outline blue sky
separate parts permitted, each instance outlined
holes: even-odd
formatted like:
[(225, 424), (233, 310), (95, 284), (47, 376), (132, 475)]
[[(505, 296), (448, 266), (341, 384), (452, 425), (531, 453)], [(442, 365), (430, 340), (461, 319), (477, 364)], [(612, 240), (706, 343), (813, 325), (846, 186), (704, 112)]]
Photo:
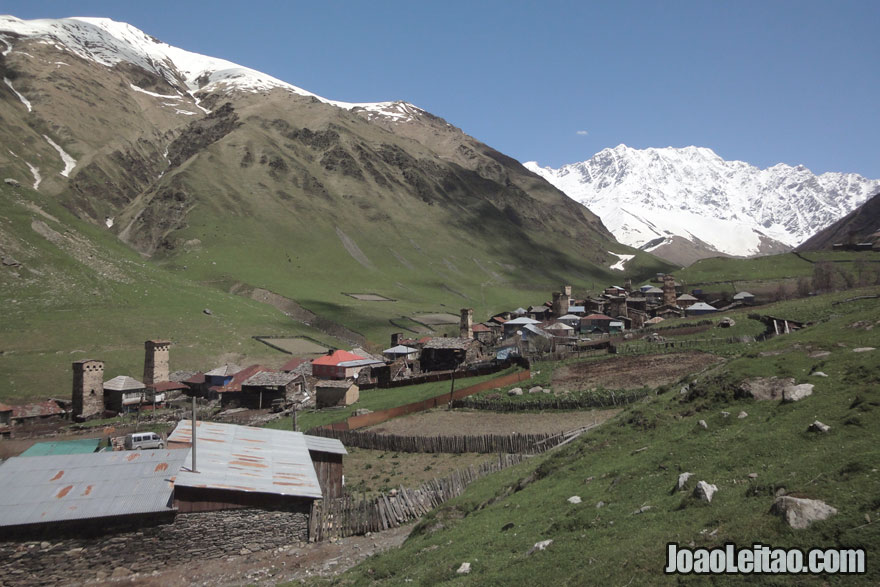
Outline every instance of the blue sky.
[(30, 2), (3, 1), (0, 11), (24, 18), (56, 18), (68, 16), (103, 16), (127, 22), (168, 43), (258, 69), (327, 98), (356, 102), (404, 99), (430, 111), (510, 156), (554, 166), (587, 159), (599, 150), (623, 143), (636, 148), (695, 145), (712, 148), (725, 159), (740, 159), (763, 168), (777, 163), (804, 164), (815, 172), (846, 171), (880, 179), (880, 34), (880, 1), (735, 1), (593, 2), (397, 1), (247, 2), (219, 0), (210, 3), (95, 1)]

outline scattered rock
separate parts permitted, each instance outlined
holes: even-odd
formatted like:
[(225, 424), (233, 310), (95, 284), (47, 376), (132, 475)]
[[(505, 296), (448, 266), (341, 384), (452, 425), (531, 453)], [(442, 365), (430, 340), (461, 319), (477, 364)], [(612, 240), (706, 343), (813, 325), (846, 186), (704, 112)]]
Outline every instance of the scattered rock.
[(572, 504), (580, 504), (582, 501), (581, 497), (574, 495), (576, 496), (571, 496), (567, 501)]
[(719, 322), (716, 327), (724, 328), (728, 328), (736, 325), (736, 321), (729, 317), (726, 317), (719, 321)]
[(18, 267), (22, 264), (13, 258), (8, 256), (4, 256), (0, 261), (4, 266)]
[(781, 496), (776, 499), (770, 511), (774, 514), (781, 516), (793, 529), (805, 529), (813, 522), (826, 519), (837, 513), (837, 509), (819, 500), (806, 499), (787, 496)]
[(813, 432), (826, 433), (830, 431), (831, 427), (817, 420), (808, 427), (808, 431)]
[(523, 391), (521, 387), (516, 387), (511, 389), (507, 392), (508, 396), (519, 396), (523, 395)]
[(720, 413), (723, 418), (726, 418), (730, 416), (730, 412), (725, 411), (721, 411)]
[(828, 375), (821, 371), (817, 371), (811, 374), (814, 376), (826, 378), (828, 377)]
[(690, 472), (684, 472), (679, 475), (676, 483), (673, 489), (672, 493), (677, 493), (675, 492), (682, 491), (686, 486), (688, 481), (694, 474)]
[(636, 515), (644, 513), (652, 509), (652, 506), (648, 505), (641, 507), (633, 512), (632, 511), (632, 515)]
[(116, 579), (128, 577), (132, 575), (132, 571), (127, 568), (123, 567), (115, 567), (111, 575), (111, 578)]
[(355, 409), (354, 415), (357, 416), (361, 416), (373, 413), (373, 411), (369, 409), (365, 408), (360, 408), (356, 410)]
[(49, 549), (51, 546), (52, 545), (48, 542), (44, 541), (40, 543), (40, 548), (44, 550)]
[(212, 315), (212, 311), (210, 309), (206, 308), (204, 310), (203, 308), (203, 313), (207, 315)]
[(781, 488), (778, 488), (774, 495), (776, 496), (774, 497), (779, 497), (783, 496), (787, 494), (787, 490), (783, 487), (779, 487)]
[(525, 554), (530, 555), (535, 552), (544, 550), (553, 543), (553, 539), (550, 539), (535, 543), (535, 545)]
[(528, 390), (528, 394), (539, 393), (543, 392), (543, 388), (540, 386), (533, 386)]
[(471, 566), (469, 562), (463, 562), (456, 572), (459, 574), (469, 574), (471, 570)]
[(698, 421), (698, 425), (702, 428), (704, 429), (708, 429), (708, 425), (705, 420), (702, 420), (702, 419)]
[(604, 501), (600, 501), (595, 505), (596, 509), (600, 509), (606, 505)]
[(716, 485), (710, 484), (704, 481), (699, 481), (694, 491), (694, 496), (699, 499), (708, 503), (710, 503), (714, 494), (718, 489)]
[(757, 479), (758, 475), (757, 473), (749, 473), (748, 476), (749, 479)]
[(7, 185), (9, 185), (13, 187), (20, 187), (21, 184), (16, 180), (13, 178), (5, 178), (4, 181)]
[(740, 411), (737, 417), (739, 419), (743, 419), (747, 417), (748, 417), (748, 413), (744, 411)]
[(513, 528), (514, 528), (515, 524), (513, 522), (509, 522), (502, 526), (501, 531), (505, 532)]
[(861, 347), (857, 348), (854, 348), (852, 352), (856, 353), (869, 352), (877, 349), (874, 348), (876, 347)]
[(808, 355), (810, 359), (811, 358), (823, 358), (831, 355), (832, 353), (829, 351), (814, 351)]
[(543, 393), (548, 394), (552, 393), (552, 389), (550, 388), (543, 388)]

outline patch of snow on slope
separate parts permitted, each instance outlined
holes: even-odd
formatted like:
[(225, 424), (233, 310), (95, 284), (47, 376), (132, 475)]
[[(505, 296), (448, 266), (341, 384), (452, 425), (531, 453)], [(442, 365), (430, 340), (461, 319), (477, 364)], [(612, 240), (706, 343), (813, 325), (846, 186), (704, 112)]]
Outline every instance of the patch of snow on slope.
[(167, 99), (180, 100), (182, 96), (176, 95), (165, 95), (152, 92), (143, 89), (133, 84), (129, 84), (131, 88), (136, 91), (153, 97)]
[(0, 36), (0, 41), (2, 41), (6, 46), (6, 48), (0, 54), (4, 57), (5, 57), (11, 52), (12, 48), (12, 43), (6, 37), (2, 36)]
[(75, 168), (77, 161), (67, 153), (63, 149), (60, 145), (56, 144), (52, 139), (45, 135), (42, 135), (45, 139), (59, 154), (65, 165), (64, 169), (59, 173), (65, 177), (69, 177), (69, 173)]
[(615, 270), (624, 271), (624, 264), (636, 256), (631, 254), (629, 255), (623, 254), (619, 254), (608, 251), (608, 253), (617, 257), (618, 257), (619, 261), (613, 264), (608, 268)]
[[(361, 108), (396, 121), (408, 121), (417, 107), (402, 102), (352, 103), (330, 100), (258, 71), (221, 59), (202, 55), (171, 46), (128, 24), (104, 18), (77, 17), (64, 19), (51, 19), (23, 20), (10, 16), (0, 16), (0, 30), (13, 32), (26, 37), (32, 37), (63, 50), (68, 50), (84, 59), (94, 61), (109, 67), (124, 61), (160, 75), (173, 87), (182, 87), (187, 93), (237, 90), (260, 92), (280, 88), (302, 96), (313, 97), (324, 103), (350, 110)], [(205, 112), (210, 112), (200, 106), (196, 105)]]
[(20, 100), (27, 108), (28, 112), (32, 112), (32, 107), (30, 102), (21, 94), (14, 88), (11, 82), (8, 78), (4, 77), (4, 81), (7, 86), (11, 89)]
[(33, 190), (37, 190), (42, 180), (42, 179), (38, 168), (28, 162), (26, 163), (30, 170), (34, 178)]

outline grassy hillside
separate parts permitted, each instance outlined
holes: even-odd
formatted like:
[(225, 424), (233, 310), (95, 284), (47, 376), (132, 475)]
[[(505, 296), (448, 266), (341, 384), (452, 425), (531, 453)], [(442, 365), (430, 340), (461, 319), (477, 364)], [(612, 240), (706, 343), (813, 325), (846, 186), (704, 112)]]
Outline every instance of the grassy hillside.
[(688, 289), (702, 288), (708, 291), (728, 292), (747, 291), (757, 294), (771, 294), (782, 284), (793, 292), (799, 280), (812, 280), (817, 270), (817, 265), (826, 264), (830, 269), (834, 286), (840, 288), (880, 283), (880, 252), (822, 251), (801, 252), (744, 259), (717, 257), (701, 260), (675, 273), (676, 278)]
[[(4, 308), (0, 315), (0, 401), (7, 403), (47, 397), (70, 397), (71, 362), (85, 357), (105, 360), (105, 379), (124, 373), (139, 379), (143, 372), (143, 340), (169, 337), (174, 343), (171, 353), (171, 369), (207, 369), (223, 361), (281, 363), (286, 356), (250, 338), (255, 335), (282, 334), (289, 336), (304, 335), (335, 346), (342, 344), (313, 329), (292, 321), (272, 307), (189, 281), (185, 276), (163, 270), (137, 255), (108, 231), (78, 220), (52, 199), (27, 189), (0, 184), (0, 254), (11, 263), (0, 266), (0, 296)], [(210, 308), (211, 316), (202, 312)]]
[[(880, 548), (880, 502), (877, 495), (880, 430), (875, 421), (880, 404), (880, 351), (854, 352), (855, 347), (880, 347), (880, 308), (876, 298), (845, 302), (849, 297), (880, 294), (880, 287), (782, 303), (771, 307), (773, 315), (817, 322), (809, 328), (758, 345), (697, 378), (689, 377), (638, 404), (572, 444), (481, 481), (424, 519), (401, 548), (367, 560), (337, 581), (341, 584), (434, 584), (452, 582), (477, 585), (536, 584), (546, 577), (560, 585), (605, 584), (676, 584), (681, 578), (663, 575), (666, 543), (712, 547), (731, 542), (743, 546), (757, 542), (778, 547), (850, 547), (867, 549), (867, 577), (798, 577), (798, 584), (876, 584), (880, 579), (880, 568), (873, 562)], [(734, 396), (740, 382), (747, 377), (776, 375), (815, 384), (814, 394), (797, 403), (759, 402)], [(776, 493), (780, 492), (827, 501), (840, 513), (805, 530), (793, 530), (769, 512)], [(711, 505), (695, 502), (687, 492), (671, 492), (680, 472), (694, 472), (689, 488), (700, 479), (719, 486)], [(817, 418), (832, 427), (828, 434), (807, 433), (806, 428)], [(553, 542), (545, 551), (526, 554), (535, 543), (552, 538)], [(741, 583), (742, 577), (713, 576), (712, 583)], [(462, 577), (455, 572), (462, 562), (471, 562), (471, 574)], [(831, 354), (813, 359), (809, 354), (822, 350)], [(570, 504), (568, 497), (581, 496), (582, 504)], [(706, 420), (709, 429), (698, 427), (698, 420)], [(827, 373), (826, 378), (810, 374), (816, 371)], [(773, 582), (791, 583), (785, 576)]]

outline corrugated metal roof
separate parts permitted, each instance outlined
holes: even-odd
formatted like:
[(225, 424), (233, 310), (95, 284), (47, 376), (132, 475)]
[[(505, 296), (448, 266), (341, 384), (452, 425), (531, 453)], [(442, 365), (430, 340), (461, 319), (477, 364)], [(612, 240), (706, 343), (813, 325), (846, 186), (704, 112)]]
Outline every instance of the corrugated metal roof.
[(384, 355), (385, 354), (407, 354), (419, 351), (417, 349), (402, 345), (398, 345), (382, 351)]
[(111, 379), (103, 384), (103, 390), (120, 391), (127, 391), (145, 389), (145, 384), (128, 376), (124, 376), (120, 375)]
[(518, 325), (539, 324), (540, 321), (525, 317), (521, 317), (514, 319), (510, 320), (505, 323), (505, 326), (510, 325)]
[(33, 457), (55, 455), (86, 454), (95, 452), (102, 438), (92, 438), (90, 439), (80, 439), (64, 441), (42, 442), (36, 443), (18, 456), (23, 457)]
[[(185, 487), (215, 489), (317, 498), (323, 495), (309, 454), (305, 435), (298, 432), (199, 421), (198, 425), (197, 448), (197, 473), (191, 472), (191, 460), (190, 455), (176, 477), (175, 485)], [(190, 420), (182, 420), (168, 438), (168, 442), (192, 443), (192, 424)]]
[(337, 454), (349, 454), (340, 440), (336, 439), (315, 436), (305, 435), (304, 436), (308, 450), (319, 452), (325, 452)]
[(16, 406), (12, 406), (12, 411), (11, 418), (16, 419), (31, 418), (49, 416), (64, 414), (65, 412), (54, 400), (48, 400), (47, 401)]
[(355, 360), (339, 362), (337, 366), (346, 368), (351, 367), (356, 367), (372, 365), (380, 364), (384, 364), (384, 361), (380, 361), (375, 359), (363, 359), (359, 360)]
[(748, 298), (755, 297), (754, 295), (748, 292), (744, 291), (745, 292), (740, 292), (735, 295), (734, 295), (733, 299), (736, 300)]
[(572, 313), (577, 312), (581, 313), (585, 313), (586, 311), (585, 306), (581, 306), (571, 305), (573, 306), (569, 306), (569, 312)]
[(37, 458), (15, 457), (0, 465), (0, 527), (169, 511), (172, 507), (173, 480), (190, 451), (152, 450), (148, 451), (124, 451), (82, 454), (47, 456)]
[(688, 311), (695, 311), (693, 310), (701, 311), (699, 310), (708, 311), (716, 311), (716, 308), (706, 303), (702, 302), (697, 302), (699, 303), (694, 304), (688, 308)]
[(324, 365), (335, 366), (342, 362), (349, 361), (364, 360), (366, 357), (342, 350), (336, 350), (331, 354), (320, 357), (312, 361), (312, 365)]
[(220, 367), (214, 369), (205, 373), (205, 375), (210, 376), (231, 376), (235, 374), (241, 370), (240, 366), (232, 364), (227, 364)]

